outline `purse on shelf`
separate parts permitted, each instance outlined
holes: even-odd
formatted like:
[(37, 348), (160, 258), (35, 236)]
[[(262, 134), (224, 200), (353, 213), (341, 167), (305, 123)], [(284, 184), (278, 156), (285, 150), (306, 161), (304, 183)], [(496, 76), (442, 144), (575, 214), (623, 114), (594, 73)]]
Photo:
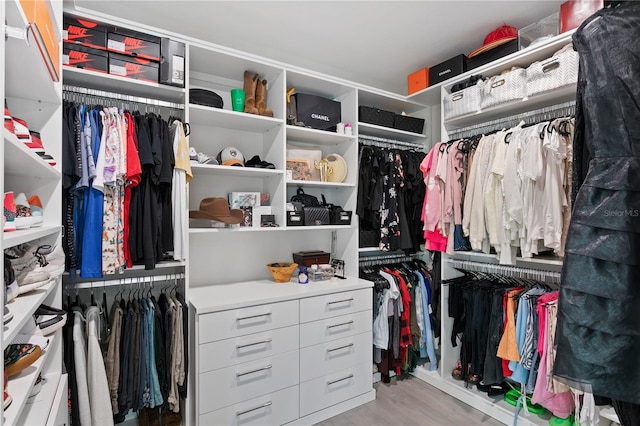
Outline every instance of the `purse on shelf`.
[(291, 199), (292, 202), (297, 202), (301, 203), (305, 207), (317, 207), (321, 205), (317, 197), (305, 193), (302, 187), (298, 187), (296, 195), (292, 196)]

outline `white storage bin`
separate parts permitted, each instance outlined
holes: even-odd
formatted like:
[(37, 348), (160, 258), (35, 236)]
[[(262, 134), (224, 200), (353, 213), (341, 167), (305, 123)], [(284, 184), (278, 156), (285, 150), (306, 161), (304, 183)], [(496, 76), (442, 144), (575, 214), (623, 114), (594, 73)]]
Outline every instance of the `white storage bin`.
[(481, 87), (482, 81), (480, 81), (475, 85), (457, 92), (446, 95), (443, 106), (444, 110), (444, 118), (445, 120), (476, 112), (480, 110)]
[(515, 68), (506, 73), (494, 76), (486, 80), (482, 83), (481, 102), (481, 108), (484, 109), (489, 107), (506, 103), (516, 100), (521, 100), (527, 97), (526, 73), (526, 69), (522, 68)]
[(527, 86), (527, 92), (529, 96), (549, 91), (561, 87), (577, 83), (579, 58), (577, 52), (573, 50), (572, 45), (568, 44), (548, 59), (531, 64), (526, 70)]

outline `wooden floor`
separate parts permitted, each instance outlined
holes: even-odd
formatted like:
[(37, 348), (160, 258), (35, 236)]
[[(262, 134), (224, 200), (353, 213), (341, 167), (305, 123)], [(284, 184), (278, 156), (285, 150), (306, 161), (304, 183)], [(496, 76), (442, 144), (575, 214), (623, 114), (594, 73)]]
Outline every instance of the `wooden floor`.
[(377, 393), (376, 400), (319, 423), (320, 426), (352, 426), (356, 425), (405, 426), (468, 426), (475, 425), (498, 426), (503, 424), (415, 377), (409, 376), (402, 378), (392, 378), (389, 384), (379, 382), (373, 385)]

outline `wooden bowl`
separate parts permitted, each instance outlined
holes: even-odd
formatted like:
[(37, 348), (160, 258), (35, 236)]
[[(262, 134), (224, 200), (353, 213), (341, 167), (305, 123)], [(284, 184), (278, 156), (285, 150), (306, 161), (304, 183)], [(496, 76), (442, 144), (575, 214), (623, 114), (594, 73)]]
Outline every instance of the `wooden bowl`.
[(298, 266), (298, 263), (278, 262), (275, 263), (271, 263), (266, 265), (270, 272), (275, 282), (281, 283), (285, 283), (290, 281), (291, 277)]

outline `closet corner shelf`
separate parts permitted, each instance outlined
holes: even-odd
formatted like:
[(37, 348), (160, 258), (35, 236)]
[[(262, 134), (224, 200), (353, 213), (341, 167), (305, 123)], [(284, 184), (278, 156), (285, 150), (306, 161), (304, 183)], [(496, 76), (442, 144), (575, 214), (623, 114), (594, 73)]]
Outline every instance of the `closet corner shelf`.
[(335, 145), (343, 143), (347, 143), (355, 140), (357, 136), (353, 135), (349, 136), (327, 131), (320, 130), (290, 125), (286, 125), (287, 141), (319, 144), (326, 145)]
[(391, 139), (399, 141), (424, 143), (428, 137), (423, 134), (414, 133), (387, 127), (370, 124), (368, 123), (358, 122), (358, 133), (373, 136)]
[(24, 243), (59, 233), (61, 229), (61, 225), (48, 226), (44, 225), (37, 228), (30, 228), (22, 230), (17, 230), (9, 232), (4, 232), (2, 238), (2, 245), (3, 249), (9, 248)]
[[(51, 77), (31, 31), (28, 31), (28, 44), (23, 40), (10, 37), (6, 39), (5, 46), (6, 52), (3, 53), (6, 59), (4, 64), (5, 68), (5, 97), (12, 98), (20, 98), (33, 100), (48, 104), (58, 104), (60, 100), (60, 95)], [(22, 29), (27, 27), (28, 23), (18, 0), (5, 1), (6, 7), (6, 26)]]
[(328, 182), (316, 181), (294, 180), (289, 180), (285, 183), (290, 186), (309, 187), (332, 188), (336, 188), (355, 187), (355, 183), (341, 182)]
[(266, 117), (254, 114), (247, 114), (230, 110), (211, 107), (193, 104), (188, 104), (189, 112), (189, 122), (194, 125), (226, 128), (241, 131), (260, 133), (264, 133), (280, 127), (284, 124), (284, 120), (279, 118)]
[(189, 233), (192, 234), (222, 233), (237, 232), (243, 232), (241, 233), (250, 232), (276, 232), (285, 229), (284, 227), (246, 227), (224, 228), (215, 228), (189, 228)]
[(192, 170), (198, 175), (202, 174), (223, 175), (227, 176), (248, 177), (252, 177), (261, 178), (273, 176), (283, 176), (285, 171), (277, 169), (268, 169), (249, 167), (243, 167), (225, 166), (209, 164), (192, 164), (191, 165)]
[(37, 378), (43, 367), (48, 357), (51, 352), (51, 348), (56, 344), (55, 340), (61, 333), (57, 333), (49, 336), (49, 344), (40, 357), (34, 363), (24, 370), (18, 375), (8, 380), (8, 390), (13, 399), (12, 403), (8, 408), (4, 410), (4, 419), (3, 423), (8, 425), (27, 424), (35, 424), (33, 423), (21, 423), (18, 420), (23, 412), (28, 398)]
[[(518, 256), (516, 259), (516, 266), (521, 267), (526, 267), (534, 269), (554, 270), (554, 271), (562, 267), (563, 260), (557, 257), (547, 256), (540, 256), (532, 258), (525, 258)], [(465, 260), (481, 262), (489, 264), (498, 264), (498, 260), (496, 254), (490, 254), (468, 251), (463, 252), (456, 252), (452, 255), (448, 255), (450, 259), (457, 260)], [(506, 266), (514, 266), (512, 265), (503, 265)]]
[(54, 372), (43, 376), (43, 381), (41, 390), (33, 400), (29, 399), (25, 405), (19, 420), (16, 424), (29, 425), (43, 425), (47, 424), (47, 420), (50, 412), (42, 409), (44, 407), (52, 407), (62, 376), (61, 372)]
[(43, 160), (32, 150), (24, 143), (19, 140), (14, 134), (10, 133), (7, 129), (3, 129), (4, 145), (4, 156), (5, 160), (4, 165), (5, 175), (25, 176), (36, 177), (51, 180), (56, 180), (60, 179), (61, 175), (60, 171)]
[(63, 66), (63, 84), (84, 87), (89, 89), (102, 90), (132, 96), (143, 97), (177, 103), (184, 103), (185, 95), (185, 89), (161, 84), (142, 81), (110, 74), (94, 72), (69, 66)]
[(495, 119), (510, 116), (529, 111), (546, 106), (557, 104), (576, 99), (577, 84), (573, 84), (529, 97), (521, 100), (517, 100), (487, 108), (478, 112), (467, 114), (444, 121), (445, 127), (449, 130), (453, 130), (475, 124), (486, 122)]
[(32, 316), (35, 311), (59, 282), (61, 278), (57, 277), (45, 285), (33, 291), (20, 295), (7, 304), (8, 308), (14, 316), (11, 321), (4, 325), (3, 338), (3, 350), (9, 344), (26, 324), (30, 320), (32, 320)]
[(545, 43), (523, 49), (480, 67), (476, 68), (410, 95), (407, 96), (407, 100), (430, 106), (440, 105), (441, 101), (441, 87), (448, 87), (473, 75), (481, 74), (485, 77), (490, 77), (512, 67), (526, 67), (535, 62), (550, 57), (565, 45), (571, 42), (571, 37), (575, 29), (567, 32), (560, 34), (550, 39)]

